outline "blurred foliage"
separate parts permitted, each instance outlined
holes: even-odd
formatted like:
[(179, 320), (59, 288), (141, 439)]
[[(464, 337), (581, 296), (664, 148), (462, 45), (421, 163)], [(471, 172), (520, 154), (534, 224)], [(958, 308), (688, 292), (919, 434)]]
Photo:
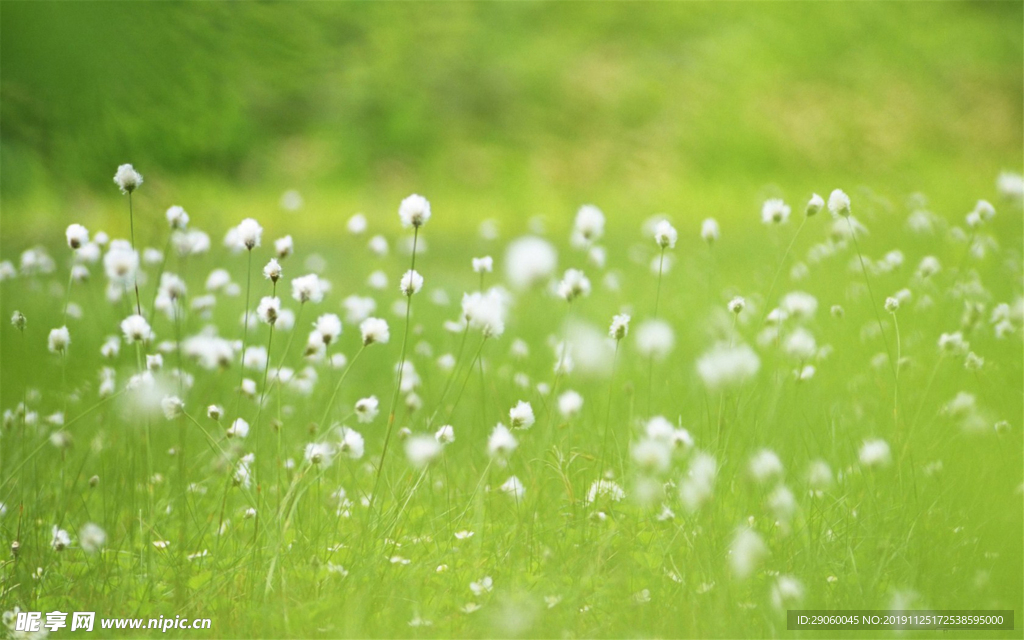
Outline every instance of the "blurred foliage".
[(639, 192), (674, 193), (683, 185), (841, 176), (910, 190), (951, 171), (990, 183), (999, 169), (1020, 167), (1022, 129), (1021, 3), (591, 3), (244, 3), (3, 2), (0, 6), (2, 196), (8, 200), (34, 190), (105, 189), (117, 163), (131, 161), (148, 174), (228, 181), (242, 187), (329, 185), (338, 188), (426, 189), (434, 185), (506, 195), (553, 184), (570, 199), (585, 201), (613, 188), (628, 197)]

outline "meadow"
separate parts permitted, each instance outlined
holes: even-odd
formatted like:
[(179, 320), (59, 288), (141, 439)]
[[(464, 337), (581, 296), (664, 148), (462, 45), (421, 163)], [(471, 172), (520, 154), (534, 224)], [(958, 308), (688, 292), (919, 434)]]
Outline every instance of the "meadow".
[(885, 213), (881, 199), (836, 191), (801, 202), (770, 199), (747, 222), (761, 247), (740, 258), (715, 220), (678, 230), (663, 216), (606, 239), (604, 213), (590, 204), (573, 213), (570, 237), (549, 236), (535, 219), (532, 233), (506, 239), (484, 222), (473, 245), (432, 237), (432, 224), (447, 213), (415, 194), (395, 207), (405, 231), (382, 236), (359, 214), (326, 253), (311, 252), (290, 237), (270, 238), (251, 217), (228, 229), (208, 229), (179, 206), (156, 212), (128, 167), (118, 170), (134, 229), (166, 237), (162, 250), (72, 225), (60, 249), (31, 248), (3, 266), (5, 374), (3, 448), (3, 534), (15, 547), (3, 567), (3, 600), (27, 610), (82, 610), (139, 618), (193, 614), (213, 618), (212, 636), (764, 636), (782, 633), (786, 608), (1019, 608), (1021, 585), (1021, 179), (1011, 175), (961, 218), (943, 219), (919, 198)]
[[(95, 637), (829, 637), (839, 632), (787, 632), (787, 609), (1013, 609), (1015, 630), (941, 632), (943, 637), (1020, 637), (1024, 587), (1024, 171), (1021, 3), (260, 3), (119, 3), (0, 2), (0, 629), (10, 638)], [(16, 630), (18, 613), (95, 611), (97, 630)], [(207, 629), (99, 629), (100, 619), (211, 620)], [(845, 631), (850, 637), (893, 637), (892, 631)]]

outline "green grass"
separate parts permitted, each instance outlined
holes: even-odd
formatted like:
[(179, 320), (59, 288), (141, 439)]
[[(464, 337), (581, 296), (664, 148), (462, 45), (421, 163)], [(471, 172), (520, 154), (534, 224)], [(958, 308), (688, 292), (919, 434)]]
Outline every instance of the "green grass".
[[(580, 322), (604, 334), (613, 313), (631, 312), (634, 330), (653, 313), (658, 278), (648, 268), (658, 249), (636, 221), (610, 216), (606, 268), (596, 268), (564, 240), (572, 209), (550, 216), (561, 268), (581, 266), (595, 285), (593, 293), (570, 306), (540, 289), (515, 295), (504, 336), (485, 342), (471, 329), (448, 395), (440, 399), (449, 377), (435, 362), (442, 353), (460, 353), (461, 334), (445, 332), (441, 322), (458, 318), (459, 296), (480, 286), (469, 258), (492, 253), (498, 266), (485, 285), (503, 281), (505, 237), (484, 241), (436, 201), (416, 266), (428, 283), (414, 298), (408, 354), (419, 375), (422, 409), (397, 411), (394, 427), (427, 433), (449, 421), (457, 438), (423, 475), (408, 465), (399, 440), (392, 440), (372, 513), (358, 502), (373, 486), (406, 322), (390, 309), (409, 256), (373, 257), (362, 240), (342, 234), (328, 242), (295, 216), (297, 246), (277, 291), (292, 309), (286, 281), (307, 271), (301, 263), (314, 252), (325, 256), (332, 290), (323, 303), (303, 311), (297, 332), (275, 332), (271, 360), (301, 370), (307, 324), (351, 293), (373, 296), (391, 327), (391, 342), (360, 349), (359, 329), (349, 323), (332, 353), (344, 353), (352, 364), (326, 422), (321, 419), (341, 371), (313, 362), (318, 381), (309, 397), (272, 387), (256, 428), (257, 404), (237, 396), (239, 364), (212, 372), (184, 362), (195, 384), (182, 393), (189, 417), (170, 421), (97, 396), (99, 366), (116, 367), (119, 391), (136, 370), (136, 352), (127, 344), (112, 362), (101, 361), (98, 347), (128, 313), (129, 302), (106, 304), (102, 267), (70, 293), (85, 315), (68, 321), (72, 337), (65, 375), (60, 357), (46, 352), (46, 335), (62, 322), (68, 249), (49, 241), (59, 269), (50, 277), (22, 277), (2, 283), (2, 314), (24, 311), (28, 329), (3, 325), (2, 406), (12, 410), (24, 397), (40, 417), (64, 410), (73, 446), (62, 451), (47, 442), (58, 427), (14, 421), (3, 428), (0, 534), (21, 551), (2, 565), (2, 601), (25, 610), (96, 610), (99, 616), (189, 616), (213, 618), (211, 632), (176, 632), (187, 636), (588, 636), (741, 637), (785, 634), (785, 616), (772, 605), (771, 588), (779, 573), (801, 581), (805, 608), (887, 608), (899, 601), (936, 608), (1010, 608), (1022, 614), (1021, 334), (996, 339), (988, 317), (997, 303), (1020, 301), (1020, 204), (998, 203), (999, 214), (973, 241), (992, 248), (979, 260), (948, 230), (962, 218), (946, 215), (934, 235), (916, 235), (905, 229), (906, 209), (854, 191), (854, 212), (871, 230), (858, 241), (870, 265), (897, 247), (906, 257), (902, 268), (868, 277), (887, 342), (895, 352), (894, 319), (880, 308), (884, 298), (907, 286), (913, 296), (897, 313), (902, 357), (898, 393), (854, 247), (847, 242), (795, 282), (789, 269), (829, 236), (835, 223), (825, 212), (798, 229), (802, 204), (786, 227), (764, 227), (755, 208), (725, 225), (722, 239), (710, 250), (686, 223), (662, 284), (659, 315), (673, 325), (677, 344), (667, 360), (650, 365), (629, 335), (619, 348), (613, 377), (579, 367), (556, 384), (583, 394), (583, 414), (566, 421), (535, 386), (554, 383), (555, 340), (585, 341)], [(719, 465), (714, 497), (692, 514), (677, 499), (693, 455), (674, 454), (663, 499), (646, 506), (635, 501), (643, 474), (628, 454), (653, 414), (678, 422)], [(817, 356), (815, 378), (798, 384), (790, 361), (773, 342), (757, 345), (763, 314), (792, 289), (817, 296), (818, 313), (803, 323), (830, 353)], [(226, 267), (243, 287), (240, 297), (220, 297), (211, 322), (222, 335), (240, 339), (247, 257), (227, 255), (218, 242), (226, 228), (193, 211), (193, 225), (212, 233), (214, 250), (186, 262), (171, 256), (166, 268), (186, 278), (193, 299), (212, 267)], [(721, 338), (755, 345), (762, 367), (753, 381), (722, 394), (704, 388), (694, 362)], [(302, 463), (302, 449), (335, 422), (355, 427), (366, 439), (366, 456), (357, 462), (341, 458), (321, 473)], [(799, 507), (787, 524), (766, 506), (775, 482), (760, 486), (748, 475), (748, 459), (762, 447), (776, 451)], [(487, 460), (486, 439), (520, 399), (533, 403), (538, 424), (523, 432), (506, 468)], [(737, 529), (748, 526), (763, 537), (769, 552), (750, 578), (739, 580), (729, 571), (729, 547)], [(57, 523), (74, 535), (88, 521), (108, 532), (104, 551), (89, 555), (76, 544), (59, 553), (50, 548), (50, 528)], [(166, 235), (145, 183), (135, 199), (138, 236), (159, 247)], [(939, 357), (938, 335), (961, 329), (985, 367), (968, 372), (962, 356)], [(943, 409), (959, 391), (976, 395), (981, 432), (968, 433)], [(258, 484), (245, 491), (230, 484), (232, 461), (255, 448), (259, 431)], [(892, 446), (892, 465), (872, 470), (858, 463), (858, 450), (865, 439), (883, 438)], [(627, 500), (586, 502), (587, 489), (605, 471), (625, 488)], [(816, 458), (828, 462), (837, 481), (819, 497), (810, 496), (805, 471)], [(273, 288), (257, 272), (272, 254), (270, 232), (253, 255), (252, 306)], [(354, 401), (371, 393), (381, 399), (381, 413), (371, 425), (357, 424), (351, 414)], [(157, 342), (171, 341), (164, 369), (176, 368), (174, 323), (156, 313)], [(735, 294), (751, 302), (733, 333), (724, 304)], [(224, 428), (239, 415), (255, 427), (245, 441), (224, 439)], [(944, 269), (926, 282), (913, 275), (923, 256), (937, 255)], [(496, 490), (513, 473), (526, 487), (521, 503)], [(340, 519), (330, 496), (341, 486), (356, 504)], [(985, 306), (978, 323), (963, 325), (964, 296)], [(403, 237), (390, 217), (370, 224), (396, 244)], [(377, 268), (389, 274), (389, 288), (371, 292), (364, 281)], [(189, 311), (182, 319), (182, 336), (194, 335), (207, 323)], [(530, 356), (518, 361), (508, 351), (517, 337), (530, 345)], [(158, 266), (150, 266), (141, 298), (148, 308)], [(487, 575), (494, 591), (476, 597), (469, 586)], [(207, 404), (227, 409), (220, 425), (204, 417)], [(249, 345), (267, 345), (268, 328), (248, 332)], [(453, 303), (438, 307), (429, 296), (441, 288)], [(620, 290), (604, 287), (605, 273), (618, 275)], [(832, 304), (846, 309), (842, 320), (829, 315)], [(258, 506), (259, 519), (242, 518), (249, 506)], [(516, 374), (529, 376), (529, 388), (516, 387)], [(1007, 434), (994, 432), (998, 420), (1010, 421)], [(205, 550), (209, 556), (189, 561), (181, 556)], [(205, 489), (181, 496), (190, 482)], [(664, 502), (675, 518), (659, 519)], [(222, 515), (231, 525), (218, 537)], [(108, 198), (111, 210), (128, 203)], [(261, 369), (245, 374), (261, 383)]]
[[(0, 262), (39, 244), (55, 258), (54, 273), (0, 280), (0, 410), (16, 412), (0, 427), (0, 543), (19, 543), (17, 555), (0, 554), (0, 611), (95, 611), (99, 617), (211, 617), (210, 631), (170, 631), (182, 637), (775, 637), (789, 633), (771, 592), (781, 575), (800, 581), (804, 608), (871, 609), (906, 607), (1014, 609), (1014, 632), (950, 632), (953, 637), (1020, 637), (1024, 596), (1022, 206), (995, 193), (996, 175), (1023, 170), (1022, 3), (134, 3), (0, 2)], [(154, 315), (155, 342), (105, 360), (99, 348), (130, 312), (135, 294), (109, 304), (102, 264), (67, 291), (71, 258), (61, 234), (72, 221), (128, 239), (128, 204), (109, 181), (121, 162), (134, 162), (147, 179), (133, 197), (138, 247), (167, 247), (166, 207), (180, 203), (213, 242), (209, 254), (166, 262), (189, 285), (184, 307), (202, 294), (210, 270), (224, 267), (243, 290), (235, 297), (219, 294), (211, 317)], [(253, 326), (245, 343), (272, 348), (272, 364), (316, 372), (310, 395), (264, 382), (263, 369), (246, 370), (267, 404), (239, 396), (240, 353), (214, 372), (183, 360), (192, 385), (178, 390), (176, 340), (212, 328), (241, 343), (248, 260), (221, 247), (226, 230), (250, 215), (265, 225), (264, 244), (252, 253), (250, 312), (274, 289), (259, 273), (283, 234), (296, 238), (276, 292), (294, 312), (289, 283), (320, 257), (333, 290), (289, 331)], [(559, 254), (558, 269), (583, 268), (594, 292), (569, 306), (544, 288), (515, 292), (502, 337), (484, 342), (478, 331), (449, 332), (463, 294), (481, 287), (470, 258), (492, 254), (497, 267), (484, 286), (505, 284), (505, 246), (532, 229), (536, 215)], [(303, 357), (309, 325), (353, 294), (372, 296), (391, 329), (390, 343), (361, 349), (358, 325), (348, 322), (331, 352), (347, 356), (350, 370)], [(413, 190), (429, 196), (435, 215), (422, 230), (415, 268), (427, 279), (406, 324), (396, 283), (409, 264), (395, 208)], [(754, 379), (721, 393), (705, 387), (695, 363), (719, 342), (752, 345), (761, 363)], [(124, 389), (143, 355), (163, 351), (166, 392), (182, 396), (189, 418), (142, 411)], [(668, 471), (645, 475), (630, 455), (656, 414), (690, 431), (695, 450), (674, 453)], [(337, 422), (360, 430), (367, 448), (362, 460), (337, 459), (321, 473), (303, 463), (303, 450)], [(407, 410), (402, 392), (373, 510), (361, 502), (375, 486), (405, 330), (421, 408)], [(505, 466), (488, 460), (487, 437), (518, 400), (531, 402), (537, 418)], [(827, 211), (801, 225), (806, 199), (838, 186), (852, 197), (864, 263)], [(607, 214), (604, 267), (569, 245), (574, 211), (589, 201)], [(407, 462), (399, 429), (428, 434), (448, 421), (457, 438), (423, 475)], [(780, 341), (760, 340), (765, 314), (792, 290), (812, 293), (819, 305), (812, 319), (786, 321)], [(713, 498), (692, 513), (678, 497), (699, 451), (718, 464)], [(676, 334), (671, 356), (653, 364), (636, 349), (638, 325), (655, 314)], [(659, 251), (642, 222), (663, 211), (681, 235), (660, 285), (650, 266)], [(781, 345), (799, 324), (816, 338), (815, 377), (799, 383)], [(758, 532), (768, 552), (746, 580), (730, 571), (730, 545), (742, 527)], [(783, 477), (762, 485), (750, 478), (749, 458), (764, 447), (778, 453)], [(344, 224), (358, 210), (393, 249), (376, 257)], [(940, 334), (961, 331), (984, 366), (968, 371), (964, 355), (939, 356)], [(83, 312), (66, 320), (73, 340), (65, 360), (47, 351), (47, 333), (62, 324), (67, 299)], [(963, 219), (980, 197), (993, 201), (999, 213), (968, 242)], [(891, 445), (892, 464), (871, 469), (858, 462), (864, 440), (881, 438)], [(789, 225), (765, 227), (760, 205), (775, 196), (794, 206)], [(607, 473), (625, 490), (626, 500), (587, 502), (588, 489)], [(255, 483), (247, 491), (231, 484), (238, 459), (258, 448)], [(634, 318), (615, 355), (600, 341), (615, 313)], [(553, 410), (554, 397), (571, 388), (585, 398), (581, 415), (567, 420)], [(555, 380), (557, 343), (579, 343), (576, 370)], [(813, 496), (806, 472), (816, 459), (830, 465), (835, 484)], [(77, 535), (91, 521), (107, 532), (102, 552), (86, 553)], [(372, 393), (382, 405), (372, 424), (357, 424), (352, 405)], [(791, 489), (798, 507), (785, 519), (769, 505), (780, 483)], [(912, 233), (906, 219), (921, 206), (935, 213), (934, 233)], [(152, 306), (160, 264), (149, 264), (139, 293), (144, 312)], [(1011, 305), (1013, 333), (999, 339), (990, 318), (1002, 302)], [(710, 249), (698, 236), (705, 216), (721, 222), (722, 238)], [(100, 398), (100, 369), (115, 368), (117, 397)], [(248, 439), (227, 439), (224, 430), (239, 416), (253, 425)], [(914, 274), (924, 256), (937, 256), (943, 269), (927, 280)], [(73, 544), (58, 553), (49, 545), (54, 524), (68, 530)], [(302, 210), (288, 213), (279, 203), (287, 188), (302, 192)], [(497, 490), (513, 474), (526, 488), (521, 502)], [(894, 317), (883, 310), (886, 296), (911, 291)], [(735, 324), (725, 306), (737, 294), (749, 303)], [(976, 403), (954, 416), (948, 405), (963, 392)], [(665, 495), (646, 505), (639, 499), (655, 479)], [(877, 268), (897, 248), (905, 259), (898, 269)], [(29, 318), (23, 333), (6, 321), (16, 309)], [(443, 354), (459, 355), (454, 375), (436, 363)], [(366, 284), (377, 269), (389, 278), (383, 291)], [(498, 224), (497, 240), (478, 233), (484, 219)], [(30, 425), (16, 410), (23, 401), (40, 420)], [(488, 575), (494, 590), (477, 595), (470, 588)], [(214, 402), (227, 412), (218, 424), (205, 415)], [(337, 489), (354, 503), (339, 519)], [(63, 430), (72, 446), (60, 450), (49, 439)], [(526, 358), (510, 354), (516, 339), (530, 347)], [(63, 411), (64, 427), (45, 421)]]

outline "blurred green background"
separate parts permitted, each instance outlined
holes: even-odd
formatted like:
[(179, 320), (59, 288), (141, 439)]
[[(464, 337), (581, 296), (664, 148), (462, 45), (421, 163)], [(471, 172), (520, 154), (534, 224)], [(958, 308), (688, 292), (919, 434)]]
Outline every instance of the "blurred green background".
[(496, 215), (515, 228), (528, 214), (543, 213), (569, 218), (579, 204), (594, 201), (608, 212), (611, 225), (665, 211), (684, 219), (711, 216), (756, 219), (760, 200), (769, 192), (800, 200), (811, 192), (864, 185), (898, 198), (920, 189), (932, 196), (935, 210), (959, 216), (992, 191), (999, 170), (1022, 170), (1022, 55), (1022, 2), (638, 3), (270, 3), (14, 2), (0, 2), (0, 170), (4, 236), (30, 242), (73, 220), (119, 228), (125, 217), (111, 178), (118, 163), (131, 162), (148, 178), (141, 205), (159, 210), (182, 203), (197, 221), (261, 215), (273, 229), (281, 193), (298, 188), (305, 200), (305, 215), (291, 218), (289, 227), (332, 230), (358, 209), (390, 220), (399, 199), (415, 190), (433, 199), (440, 226), (461, 227), (465, 221)]

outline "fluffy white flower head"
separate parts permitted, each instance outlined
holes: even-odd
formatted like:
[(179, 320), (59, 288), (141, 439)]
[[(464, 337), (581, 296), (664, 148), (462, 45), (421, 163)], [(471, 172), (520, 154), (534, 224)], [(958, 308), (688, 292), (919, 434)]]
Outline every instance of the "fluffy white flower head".
[(418, 228), (422, 226), (430, 219), (431, 213), (431, 209), (429, 201), (423, 196), (416, 194), (412, 194), (404, 199), (401, 203), (398, 212), (400, 220), (403, 226), (407, 228)]

